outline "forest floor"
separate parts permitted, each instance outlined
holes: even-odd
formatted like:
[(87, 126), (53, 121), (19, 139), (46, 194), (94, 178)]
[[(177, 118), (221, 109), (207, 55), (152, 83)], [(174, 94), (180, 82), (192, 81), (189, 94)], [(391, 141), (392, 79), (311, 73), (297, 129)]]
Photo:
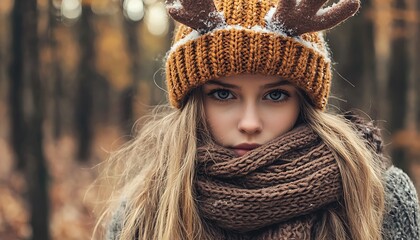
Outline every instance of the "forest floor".
[[(93, 183), (97, 176), (98, 170), (95, 166), (104, 161), (108, 156), (110, 151), (115, 150), (122, 142), (123, 136), (117, 127), (108, 127), (96, 132), (91, 159), (86, 163), (81, 163), (75, 159), (76, 143), (73, 137), (66, 135), (55, 141), (47, 138), (43, 141), (47, 160), (49, 175), (50, 221), (50, 231), (52, 239), (69, 240), (86, 240), (91, 239), (93, 229), (95, 225), (98, 201)], [(0, 240), (10, 240), (29, 239), (31, 232), (29, 224), (28, 203), (25, 199), (26, 191), (24, 178), (21, 173), (14, 171), (14, 161), (12, 152), (6, 136), (0, 134)], [(420, 162), (412, 164), (411, 168), (414, 182), (418, 190), (420, 185)]]
[[(97, 165), (105, 160), (108, 156), (110, 151), (117, 148), (121, 142), (121, 134), (117, 128), (110, 127), (99, 130), (95, 138), (91, 158), (87, 163), (81, 163), (75, 159), (76, 143), (74, 138), (70, 136), (63, 136), (57, 142), (47, 138), (44, 142), (44, 150), (47, 161), (49, 176), (50, 229), (51, 239), (74, 240), (87, 240), (91, 238), (96, 221), (96, 215), (100, 205), (96, 195), (94, 182), (98, 173)], [(31, 229), (29, 225), (28, 203), (25, 198), (26, 189), (24, 177), (21, 173), (14, 170), (14, 158), (9, 144), (6, 139), (0, 137), (0, 240), (10, 240), (29, 239), (31, 235)]]

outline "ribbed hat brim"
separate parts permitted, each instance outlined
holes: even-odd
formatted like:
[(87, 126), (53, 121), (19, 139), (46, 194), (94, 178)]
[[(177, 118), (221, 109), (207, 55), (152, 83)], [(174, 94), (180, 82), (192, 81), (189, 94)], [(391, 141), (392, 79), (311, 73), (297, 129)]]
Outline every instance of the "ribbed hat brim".
[(293, 38), (268, 32), (259, 32), (246, 29), (233, 29), (223, 29), (202, 35), (179, 46), (168, 54), (166, 65), (166, 78), (170, 103), (177, 108), (181, 107), (184, 99), (192, 89), (204, 84), (208, 81), (223, 76), (227, 76), (244, 73), (258, 74), (279, 76), (279, 78), (289, 81), (305, 91), (315, 106), (320, 109), (325, 109), (330, 88), (331, 75), (330, 60), (314, 49), (307, 46)]

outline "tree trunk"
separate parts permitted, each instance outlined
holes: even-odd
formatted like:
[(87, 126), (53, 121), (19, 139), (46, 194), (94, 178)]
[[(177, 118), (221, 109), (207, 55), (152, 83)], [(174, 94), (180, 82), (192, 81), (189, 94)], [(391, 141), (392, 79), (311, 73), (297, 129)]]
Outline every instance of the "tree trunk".
[(58, 57), (57, 42), (55, 34), (55, 29), (57, 24), (56, 15), (56, 10), (54, 6), (53, 0), (49, 0), (49, 13), (48, 11), (49, 19), (49, 47), (51, 51), (51, 63), (50, 76), (52, 81), (53, 89), (53, 102), (52, 126), (53, 130), (52, 131), (54, 139), (58, 140), (61, 135), (62, 131), (62, 120), (61, 101), (63, 94), (62, 77), (58, 61)]
[[(381, 120), (389, 119), (390, 108), (390, 104), (388, 92), (389, 81), (390, 81), (389, 72), (391, 57), (392, 25), (393, 19), (391, 14), (392, 0), (373, 0), (373, 19), (374, 43), (375, 67), (376, 65), (375, 72), (377, 98), (380, 102), (377, 103), (377, 108), (374, 114), (375, 118)], [(383, 123), (381, 127), (387, 127)]]
[(48, 206), (47, 171), (42, 145), (43, 141), (43, 137), (42, 126), (44, 113), (42, 97), (43, 96), (41, 82), (39, 74), (39, 54), (37, 30), (37, 21), (38, 17), (37, 6), (37, 2), (32, 0), (15, 1), (13, 11), (13, 38), (12, 43), (13, 55), (13, 59), (11, 67), (11, 101), (10, 101), (12, 112), (12, 137), (18, 165), (23, 171), (27, 183), (28, 197), (31, 214), (30, 222), (32, 227), (32, 239), (37, 240), (46, 240), (50, 239), (48, 224), (49, 214)]
[(130, 134), (132, 126), (135, 120), (134, 117), (134, 98), (137, 94), (137, 91), (141, 77), (142, 69), (140, 53), (139, 49), (140, 41), (139, 43), (138, 32), (139, 22), (130, 21), (128, 18), (124, 18), (123, 26), (125, 31), (126, 39), (127, 52), (129, 56), (131, 64), (131, 70), (132, 84), (126, 90), (122, 91), (121, 104), (122, 114), (121, 121), (122, 129), (128, 134)]
[[(417, 45), (418, 37), (418, 27), (416, 22), (407, 22), (407, 37), (408, 41), (407, 50), (407, 55), (409, 60), (408, 71), (407, 97), (407, 114), (405, 123), (407, 130), (417, 132), (417, 115), (418, 113), (416, 104), (417, 100), (417, 84), (418, 74), (417, 67), (418, 61), (417, 57), (418, 49)], [(417, 11), (417, 0), (407, 0), (407, 9), (413, 11)]]
[(13, 149), (16, 155), (16, 168), (23, 171), (24, 165), (24, 155), (23, 157), (24, 149), (24, 125), (22, 108), (23, 102), (23, 83), (24, 57), (23, 50), (24, 40), (22, 35), (24, 27), (24, 16), (22, 8), (24, 3), (21, 1), (16, 1), (12, 13), (12, 37), (11, 41), (12, 53), (12, 58), (10, 68), (10, 92), (9, 99), (11, 118), (11, 140)]
[[(408, 42), (406, 52), (408, 60), (408, 66), (407, 86), (406, 90), (407, 94), (406, 99), (406, 109), (405, 124), (404, 122), (406, 132), (413, 141), (417, 141), (417, 125), (418, 121), (417, 115), (418, 113), (416, 101), (417, 103), (417, 81), (418, 75), (417, 66), (418, 62), (417, 57), (418, 50), (417, 46), (418, 30), (417, 22), (408, 21), (406, 22), (407, 36), (407, 40)], [(408, 145), (407, 152), (407, 170), (412, 169), (408, 166), (414, 158), (414, 153), (417, 149), (412, 149), (412, 147)], [(407, 4), (407, 10), (412, 11), (417, 11), (417, 0), (406, 0)]]
[[(342, 110), (361, 109), (368, 113), (372, 111), (370, 103), (375, 99), (370, 92), (373, 87), (369, 84), (373, 76), (373, 59), (372, 24), (366, 21), (367, 12), (363, 11), (350, 20), (332, 31), (328, 36), (333, 55), (333, 62), (338, 62), (333, 67), (333, 85), (332, 95), (337, 97), (331, 99), (330, 103), (334, 106), (339, 106)], [(364, 1), (361, 9), (369, 9), (369, 1)], [(364, 94), (368, 92), (370, 94)]]
[(75, 116), (76, 128), (78, 131), (78, 160), (83, 162), (88, 160), (91, 151), (92, 131), (93, 93), (93, 82), (96, 75), (95, 67), (94, 36), (94, 29), (92, 21), (93, 14), (90, 6), (83, 5), (81, 18), (79, 24), (79, 31), (80, 36), (79, 40), (81, 56), (80, 60), (78, 80), (78, 86)]
[(9, 84), (8, 77), (9, 66), (3, 63), (7, 63), (10, 56), (9, 44), (11, 43), (10, 38), (11, 38), (10, 33), (11, 33), (10, 26), (11, 28), (10, 20), (11, 22), (9, 13), (0, 15), (0, 64), (0, 79), (0, 101), (7, 102), (7, 98), (9, 94), (10, 89)]
[[(407, 51), (407, 46), (408, 42), (406, 36), (396, 35), (395, 32), (406, 30), (406, 22), (403, 20), (395, 20), (394, 23), (395, 28), (393, 29), (394, 37), (392, 44), (392, 55), (390, 69), (390, 79), (388, 91), (388, 95), (392, 101), (390, 114), (387, 119), (390, 119), (390, 129), (393, 134), (404, 129), (406, 120), (405, 119), (408, 110), (406, 105), (407, 93), (407, 89), (409, 66)], [(392, 154), (392, 159), (396, 165), (406, 172), (409, 172), (409, 164), (405, 150), (399, 147), (393, 150)], [(397, 1), (396, 9), (405, 10), (406, 6), (403, 2)]]

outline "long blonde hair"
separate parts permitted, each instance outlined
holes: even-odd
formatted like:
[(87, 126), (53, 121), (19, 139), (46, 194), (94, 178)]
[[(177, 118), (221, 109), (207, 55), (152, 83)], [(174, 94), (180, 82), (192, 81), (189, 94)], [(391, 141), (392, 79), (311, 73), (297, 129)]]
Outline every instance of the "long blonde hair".
[[(128, 240), (135, 239), (157, 239), (161, 240), (172, 239), (181, 240), (210, 239), (201, 220), (195, 204), (193, 182), (195, 171), (195, 158), (198, 141), (207, 141), (210, 135), (205, 123), (201, 93), (198, 89), (192, 93), (181, 110), (159, 107), (141, 129), (136, 137), (120, 150), (112, 154), (110, 158), (105, 164), (105, 169), (99, 181), (102, 187), (111, 187), (111, 193), (103, 213), (99, 219), (97, 226), (101, 223), (108, 224), (117, 211), (123, 217), (117, 220), (121, 226), (120, 239)], [(336, 154), (343, 181), (344, 199), (344, 214), (334, 210), (329, 210), (322, 214), (322, 221), (316, 225), (316, 239), (331, 239), (333, 235), (337, 239), (372, 240), (381, 240), (382, 215), (384, 208), (384, 192), (377, 157), (366, 145), (344, 118), (315, 109), (302, 97), (301, 113), (305, 122), (318, 133), (325, 142)]]
[(324, 112), (315, 109), (304, 99), (301, 103), (301, 109), (302, 117), (307, 124), (317, 133), (336, 155), (342, 179), (343, 188), (344, 212), (335, 209), (331, 209), (323, 213), (322, 221), (318, 223), (317, 228), (316, 238), (324, 240), (331, 239), (331, 236), (335, 236), (335, 239), (378, 240), (382, 239), (381, 232), (385, 201), (384, 188), (381, 176), (383, 167), (381, 156), (368, 147), (368, 143), (357, 134), (355, 125), (341, 115)]

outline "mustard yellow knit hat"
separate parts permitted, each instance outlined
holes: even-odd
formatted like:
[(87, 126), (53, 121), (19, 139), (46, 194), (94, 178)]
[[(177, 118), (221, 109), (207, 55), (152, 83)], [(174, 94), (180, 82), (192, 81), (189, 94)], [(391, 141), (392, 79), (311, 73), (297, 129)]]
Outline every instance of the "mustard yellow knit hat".
[(166, 79), (170, 102), (175, 108), (180, 108), (188, 94), (191, 90), (215, 78), (243, 73), (274, 75), (289, 81), (306, 92), (315, 107), (324, 110), (326, 106), (331, 83), (331, 61), (321, 31), (333, 27), (356, 13), (360, 5), (359, 0), (342, 0), (330, 7), (322, 8), (327, 0), (199, 0), (166, 0), (167, 8), (170, 15), (176, 20), (181, 23), (177, 29), (172, 47), (167, 54), (166, 63)]

